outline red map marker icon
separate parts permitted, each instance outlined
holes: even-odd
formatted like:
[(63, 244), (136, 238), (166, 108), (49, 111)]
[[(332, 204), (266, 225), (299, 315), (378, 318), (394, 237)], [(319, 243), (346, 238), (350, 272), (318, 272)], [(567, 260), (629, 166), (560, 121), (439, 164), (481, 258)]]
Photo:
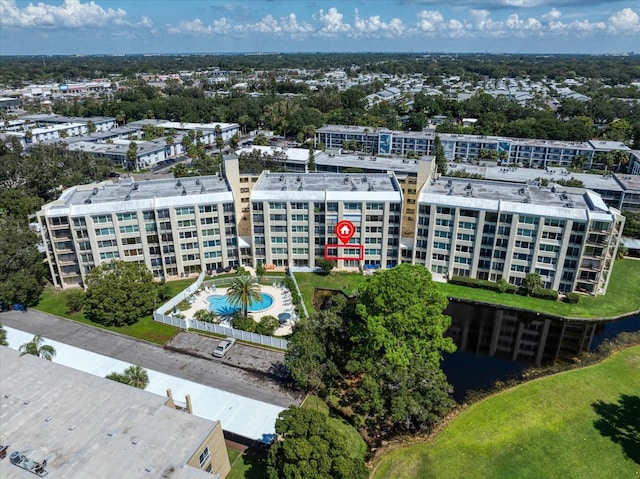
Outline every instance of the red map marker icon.
[(341, 220), (343, 221), (338, 222), (335, 228), (335, 232), (338, 238), (342, 243), (347, 244), (352, 237), (355, 233), (355, 228), (352, 222), (345, 220)]

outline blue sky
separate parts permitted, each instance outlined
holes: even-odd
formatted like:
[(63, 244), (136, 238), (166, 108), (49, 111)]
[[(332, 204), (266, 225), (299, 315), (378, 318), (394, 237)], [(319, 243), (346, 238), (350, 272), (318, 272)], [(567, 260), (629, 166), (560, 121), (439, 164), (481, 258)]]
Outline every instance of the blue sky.
[(0, 55), (26, 54), (213, 53), (244, 52), (484, 52), (507, 53), (605, 53), (640, 52), (640, 0), (382, 0), (337, 0), (331, 1), (299, 0), (42, 0), (38, 1), (0, 0)]

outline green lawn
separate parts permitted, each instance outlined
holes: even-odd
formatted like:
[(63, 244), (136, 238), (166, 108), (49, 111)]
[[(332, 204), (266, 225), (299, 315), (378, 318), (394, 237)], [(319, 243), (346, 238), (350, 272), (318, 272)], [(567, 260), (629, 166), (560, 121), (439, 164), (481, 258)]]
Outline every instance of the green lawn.
[(509, 294), (502, 294), (490, 291), (449, 284), (439, 284), (441, 288), (448, 296), (528, 309), (566, 317), (603, 318), (613, 317), (640, 310), (640, 261), (629, 259), (615, 261), (611, 279), (605, 296), (581, 296), (579, 304), (571, 304)]
[(329, 275), (325, 275), (314, 273), (295, 273), (295, 277), (307, 309), (310, 312), (314, 311), (312, 301), (315, 288), (333, 289), (341, 291), (348, 295), (354, 294), (363, 283), (369, 278), (359, 273), (350, 273), (333, 271)]
[[(470, 407), (453, 420), (430, 441), (393, 450), (382, 457), (374, 474), (373, 479), (432, 478), (472, 479), (477, 478), (533, 479), (544, 478), (581, 479), (585, 478), (612, 479), (640, 477), (640, 345), (622, 351), (596, 365), (530, 382), (488, 398)], [(602, 428), (603, 418), (610, 419), (609, 425)]]
[[(113, 331), (143, 340), (163, 345), (176, 334), (181, 329), (153, 321), (152, 316), (147, 316), (142, 318), (134, 325), (119, 327), (106, 327), (88, 320), (82, 312), (71, 314), (67, 313), (65, 299), (70, 290), (57, 290), (52, 287), (47, 287), (43, 293), (40, 301), (34, 309), (38, 310), (101, 328)], [(180, 291), (184, 289), (184, 285), (181, 287), (172, 283), (166, 283), (173, 289)], [(181, 284), (184, 280), (179, 281)]]
[(363, 458), (366, 452), (367, 447), (365, 442), (355, 428), (342, 419), (331, 415), (328, 405), (321, 399), (313, 395), (307, 397), (302, 405), (303, 408), (313, 409), (329, 416), (328, 420), (345, 439), (350, 448), (350, 454), (352, 458)]
[(227, 449), (228, 454), (231, 465), (231, 470), (226, 479), (264, 479), (266, 476), (266, 459), (252, 454), (242, 453), (231, 449)]
[[(607, 295), (595, 297), (582, 295), (578, 304), (571, 304), (551, 301), (511, 294), (502, 294), (491, 291), (450, 284), (438, 283), (439, 287), (450, 297), (459, 298), (527, 309), (567, 317), (596, 318), (604, 318), (613, 317), (640, 310), (640, 261), (629, 259), (615, 261)], [(314, 288), (336, 289), (352, 295), (368, 278), (358, 273), (345, 273), (333, 272), (327, 276), (320, 275), (313, 273), (296, 273), (296, 277), (308, 311), (314, 311), (311, 304)]]

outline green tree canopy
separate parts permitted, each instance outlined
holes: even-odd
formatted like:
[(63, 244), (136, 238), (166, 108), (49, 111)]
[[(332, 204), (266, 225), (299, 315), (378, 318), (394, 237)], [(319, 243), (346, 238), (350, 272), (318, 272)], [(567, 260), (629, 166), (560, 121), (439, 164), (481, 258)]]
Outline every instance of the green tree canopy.
[(18, 303), (30, 306), (37, 304), (45, 284), (45, 268), (42, 255), (37, 248), (38, 237), (29, 227), (24, 220), (7, 216), (0, 211), (0, 256), (0, 303), (9, 304), (14, 304)]
[(122, 326), (136, 323), (139, 319), (149, 314), (153, 309), (158, 289), (153, 281), (152, 273), (143, 264), (121, 261), (113, 261), (93, 268), (86, 276), (85, 316), (92, 321), (107, 326)]
[(242, 314), (245, 318), (247, 317), (248, 307), (255, 302), (259, 302), (261, 299), (260, 291), (261, 287), (256, 278), (246, 274), (235, 277), (226, 294), (231, 304), (242, 308)]
[(310, 409), (298, 408), (294, 406), (280, 413), (275, 426), (279, 438), (270, 448), (267, 461), (267, 472), (269, 479), (364, 479), (368, 477), (369, 473), (362, 458), (354, 458), (350, 453), (349, 445), (344, 438), (328, 420), (327, 416), (320, 412)]
[(452, 407), (451, 388), (440, 368), (443, 353), (455, 351), (454, 341), (443, 336), (450, 323), (450, 318), (442, 313), (447, 305), (447, 298), (432, 281), (431, 274), (422, 266), (401, 265), (370, 277), (356, 297), (350, 300), (334, 296), (328, 299), (322, 310), (310, 318), (296, 324), (284, 359), (295, 383), (306, 390), (330, 391), (337, 399), (337, 407), (349, 406), (353, 413), (350, 419), (357, 425), (366, 426), (371, 435), (385, 435), (397, 428), (408, 430), (429, 430)]
[(39, 335), (35, 335), (32, 340), (26, 343), (19, 346), (20, 355), (31, 355), (35, 356), (51, 361), (56, 354), (56, 351), (54, 347), (50, 345), (44, 344), (44, 339)]
[(4, 346), (8, 346), (7, 335), (8, 334), (0, 322), (0, 345)]

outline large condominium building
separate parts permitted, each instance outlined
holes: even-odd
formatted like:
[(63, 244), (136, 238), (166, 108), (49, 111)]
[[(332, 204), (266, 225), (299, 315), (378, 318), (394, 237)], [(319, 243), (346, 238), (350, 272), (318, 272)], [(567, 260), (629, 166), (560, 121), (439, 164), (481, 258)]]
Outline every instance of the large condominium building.
[(157, 278), (182, 276), (206, 270), (214, 270), (225, 265), (236, 265), (238, 261), (237, 237), (234, 198), (226, 180), (218, 175), (205, 177), (135, 182), (125, 179), (119, 181), (73, 187), (63, 192), (59, 199), (44, 206), (38, 215), (54, 285), (64, 287), (84, 284), (84, 276), (95, 266), (116, 259), (145, 263)]
[[(581, 291), (599, 295), (605, 291), (625, 220), (618, 211), (606, 205), (598, 194), (582, 189), (560, 189), (504, 182), (436, 177), (433, 160), (419, 160), (415, 175), (399, 178), (393, 173), (273, 173), (266, 171), (258, 175), (240, 175), (236, 158), (225, 161), (225, 177), (216, 176), (136, 182), (124, 180), (69, 188), (58, 200), (44, 206), (38, 216), (54, 283), (61, 288), (82, 285), (86, 274), (95, 266), (114, 259), (143, 262), (157, 278), (178, 277), (240, 264), (301, 267), (315, 267), (317, 257), (336, 258), (338, 268), (389, 268), (400, 262), (420, 263), (436, 274), (470, 276), (494, 281), (503, 278), (513, 284), (520, 284), (529, 272), (539, 272), (545, 286), (562, 291)], [(355, 227), (354, 236), (345, 243), (337, 237), (335, 229), (340, 220), (350, 220)]]
[[(613, 150), (621, 150), (630, 155), (630, 163), (634, 164), (635, 155), (624, 143), (593, 140), (582, 142), (559, 141), (488, 136), (438, 133), (447, 160), (460, 160), (477, 159), (482, 151), (495, 152), (504, 164), (527, 166), (570, 166), (579, 155), (585, 158), (585, 168), (591, 168), (599, 163), (599, 154), (605, 154)], [(345, 142), (355, 142), (361, 150), (369, 154), (396, 155), (405, 156), (411, 152), (419, 156), (426, 155), (435, 155), (435, 131), (416, 132), (394, 131), (388, 129), (357, 126), (326, 125), (317, 130), (315, 138), (316, 145), (322, 144), (329, 150), (338, 150), (343, 148)]]
[[(263, 172), (253, 189), (251, 196), (252, 234), (254, 261), (277, 266), (315, 266), (316, 257), (336, 257), (338, 268), (381, 268), (392, 267), (398, 263), (401, 231), (402, 190), (394, 173), (380, 174), (292, 174)], [(355, 234), (344, 246), (337, 238), (335, 230), (336, 224), (342, 220), (351, 221), (355, 227)], [(324, 245), (330, 245), (326, 251)]]
[(598, 195), (587, 190), (582, 193), (558, 192), (555, 188), (462, 179), (443, 178), (427, 182), (421, 191), (418, 203), (418, 217), (412, 261), (422, 264), (434, 273), (458, 275), (495, 281), (503, 278), (512, 284), (520, 285), (529, 272), (539, 273), (545, 287), (563, 292), (578, 291), (601, 295), (606, 290), (624, 223), (624, 217), (607, 206)]

